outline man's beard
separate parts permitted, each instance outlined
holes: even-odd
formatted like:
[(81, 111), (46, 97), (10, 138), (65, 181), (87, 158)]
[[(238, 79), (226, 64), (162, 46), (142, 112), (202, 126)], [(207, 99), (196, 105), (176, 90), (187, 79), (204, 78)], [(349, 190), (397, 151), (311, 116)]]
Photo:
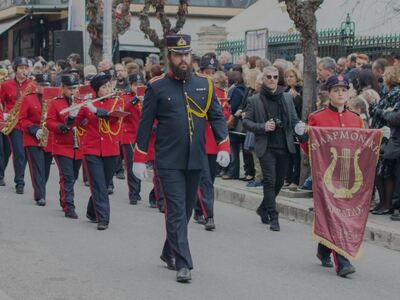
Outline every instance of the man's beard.
[(185, 80), (189, 79), (192, 73), (192, 66), (190, 65), (189, 64), (186, 70), (183, 70), (179, 68), (179, 67), (175, 65), (170, 61), (169, 63), (169, 67), (170, 69), (174, 74), (177, 79), (181, 80)]

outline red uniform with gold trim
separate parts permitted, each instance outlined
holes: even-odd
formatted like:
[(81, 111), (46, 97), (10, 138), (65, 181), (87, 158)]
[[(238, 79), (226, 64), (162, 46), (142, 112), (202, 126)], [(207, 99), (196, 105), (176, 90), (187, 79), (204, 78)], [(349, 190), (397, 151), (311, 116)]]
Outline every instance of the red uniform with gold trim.
[(42, 104), (41, 95), (37, 94), (38, 93), (33, 92), (24, 97), (20, 110), (19, 119), (23, 133), (23, 141), (24, 147), (33, 146), (38, 146), (39, 142), (35, 135), (35, 131), (41, 127), (40, 121), (41, 121), (42, 108)]
[[(17, 99), (25, 90), (29, 85), (31, 82), (31, 80), (27, 79), (22, 83), (19, 83), (15, 80), (8, 80), (4, 82), (1, 84), (0, 95), (0, 102), (2, 103), (3, 107), (3, 111), (4, 113), (8, 113), (11, 111), (15, 104)], [(15, 127), (15, 129), (17, 129), (21, 130), (21, 126), (19, 122), (18, 123)], [(34, 88), (31, 90), (34, 91)]]
[[(308, 120), (308, 126), (327, 127), (354, 128), (363, 128), (363, 121), (361, 117), (356, 113), (346, 108), (342, 112), (338, 112), (338, 111), (335, 107), (330, 105), (329, 107), (322, 109), (310, 114)], [(308, 153), (308, 143), (302, 143), (301, 146), (304, 152)]]
[(122, 94), (121, 98), (123, 99), (125, 107), (124, 111), (131, 113), (123, 119), (123, 123), (121, 137), (121, 144), (123, 145), (130, 144), (134, 145), (136, 139), (136, 135), (141, 113), (141, 103), (139, 99), (135, 97), (135, 93)]
[[(82, 154), (81, 147), (75, 150), (73, 149), (74, 143), (74, 138), (72, 129), (74, 126), (74, 124), (67, 124), (68, 113), (62, 114), (59, 112), (70, 106), (67, 101), (64, 97), (58, 97), (50, 101), (47, 114), (46, 125), (49, 131), (53, 133), (52, 152), (53, 155), (60, 155), (77, 160), (82, 160)], [(68, 128), (67, 132), (60, 131), (60, 125), (64, 125)], [(78, 103), (79, 99), (75, 102)]]
[[(74, 124), (81, 124), (86, 119), (84, 127), (86, 131), (81, 140), (81, 147), (84, 155), (94, 155), (102, 157), (120, 155), (119, 142), (119, 135), (122, 129), (122, 119), (117, 117), (112, 117), (100, 118), (95, 114), (89, 111), (88, 107), (82, 107), (77, 116)], [(123, 110), (123, 102), (121, 98), (118, 97), (114, 98), (109, 98), (92, 103), (96, 108), (105, 110), (109, 112), (114, 111)]]

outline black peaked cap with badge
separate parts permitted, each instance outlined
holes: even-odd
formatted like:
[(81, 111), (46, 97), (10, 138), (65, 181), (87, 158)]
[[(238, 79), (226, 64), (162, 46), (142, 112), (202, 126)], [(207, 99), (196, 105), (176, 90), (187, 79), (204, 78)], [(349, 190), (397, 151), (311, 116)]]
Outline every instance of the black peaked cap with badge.
[(201, 57), (200, 64), (199, 66), (201, 70), (208, 69), (212, 69), (217, 70), (218, 68), (218, 61), (215, 54), (211, 53), (207, 54), (206, 54)]
[(192, 51), (191, 46), (191, 36), (186, 34), (179, 34), (175, 35), (170, 35), (166, 36), (166, 43), (168, 51), (170, 51), (180, 53), (188, 53)]
[(130, 84), (131, 83), (144, 83), (144, 78), (142, 74), (138, 73), (133, 73), (135, 74), (130, 74), (128, 78)]
[(63, 74), (61, 77), (61, 81), (62, 85), (67, 86), (78, 86), (80, 82), (79, 83), (79, 78), (76, 74), (72, 73), (66, 73), (68, 74)]
[(92, 88), (97, 93), (101, 86), (105, 84), (112, 79), (112, 76), (110, 72), (101, 72), (97, 74), (90, 80), (90, 84)]
[(44, 73), (37, 73), (39, 74), (35, 74), (35, 81), (39, 84), (45, 86), (49, 86), (50, 84), (50, 79), (48, 74)]
[(334, 87), (339, 86), (343, 86), (347, 88), (350, 88), (349, 81), (345, 76), (341, 75), (331, 75), (326, 81), (325, 85), (327, 90), (329, 91)]

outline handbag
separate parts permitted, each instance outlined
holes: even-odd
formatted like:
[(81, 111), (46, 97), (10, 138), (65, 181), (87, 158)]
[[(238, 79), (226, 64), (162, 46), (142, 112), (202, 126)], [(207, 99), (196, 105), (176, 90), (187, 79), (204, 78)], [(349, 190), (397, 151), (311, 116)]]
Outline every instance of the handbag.
[(245, 150), (250, 151), (254, 150), (255, 142), (255, 134), (253, 132), (249, 132), (249, 130), (246, 134), (245, 141), (244, 139), (244, 144), (243, 146)]

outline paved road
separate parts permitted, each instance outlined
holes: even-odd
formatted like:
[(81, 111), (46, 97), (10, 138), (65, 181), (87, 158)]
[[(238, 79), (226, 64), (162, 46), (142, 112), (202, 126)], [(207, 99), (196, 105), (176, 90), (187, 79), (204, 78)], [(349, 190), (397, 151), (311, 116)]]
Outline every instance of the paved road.
[[(48, 206), (36, 207), (31, 199), (31, 185), (28, 181), (25, 195), (16, 195), (13, 191), (10, 173), (7, 177), (7, 186), (0, 189), (0, 299), (57, 300), (72, 299), (108, 300), (143, 299), (351, 299), (398, 299), (400, 292), (400, 253), (365, 243), (364, 255), (360, 261), (355, 263), (358, 271), (349, 279), (343, 279), (336, 276), (332, 269), (328, 270), (320, 267), (315, 257), (316, 245), (312, 240), (309, 226), (293, 222), (281, 220), (281, 233), (274, 233), (260, 223), (254, 212), (223, 203), (216, 203), (216, 232), (207, 232), (198, 224), (190, 223), (190, 241), (195, 267), (192, 273), (193, 280), (191, 284), (179, 284), (175, 282), (175, 272), (167, 270), (158, 258), (165, 236), (163, 215), (148, 207), (148, 202), (144, 200), (136, 206), (129, 205), (124, 181), (114, 179), (118, 190), (112, 197), (112, 212), (110, 228), (103, 232), (97, 231), (95, 225), (86, 221), (84, 215), (89, 190), (79, 181), (76, 190), (77, 211), (80, 216), (79, 221), (64, 218), (58, 204), (57, 172), (53, 165), (51, 177), (48, 187)], [(151, 185), (146, 182), (143, 186), (143, 195), (147, 195)]]

